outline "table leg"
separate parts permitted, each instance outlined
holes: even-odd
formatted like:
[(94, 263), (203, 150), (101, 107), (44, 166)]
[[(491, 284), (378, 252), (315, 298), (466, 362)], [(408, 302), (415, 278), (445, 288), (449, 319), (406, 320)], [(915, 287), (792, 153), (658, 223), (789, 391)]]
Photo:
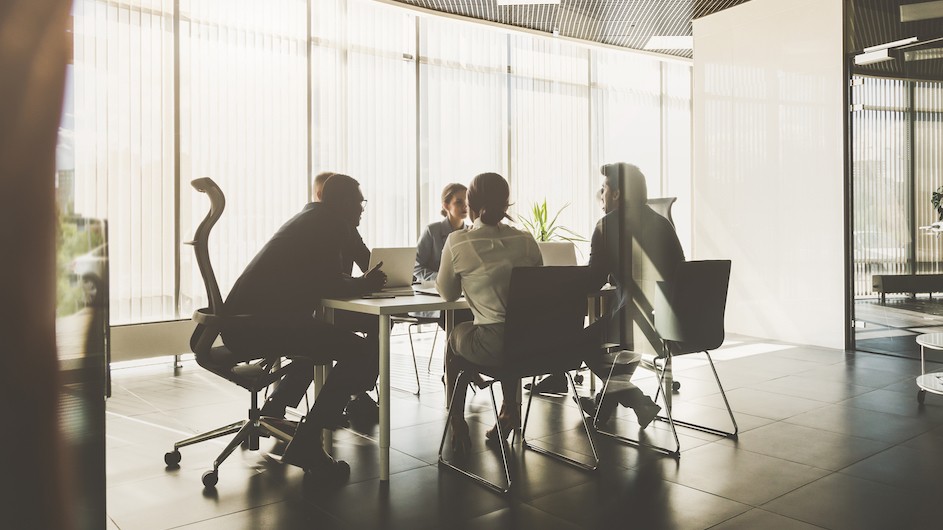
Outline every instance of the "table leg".
[[(314, 392), (314, 399), (316, 400), (330, 372), (330, 364), (324, 365), (315, 365), (314, 370), (313, 388)], [(324, 450), (329, 454), (333, 454), (333, 432), (326, 429), (322, 431), (322, 445)], [(324, 308), (322, 319), (329, 324), (334, 324), (334, 308)]]
[(381, 465), (380, 472), (380, 481), (389, 482), (390, 446), (390, 315), (379, 315), (379, 383), (378, 387), (379, 399), (380, 425), (379, 440)]

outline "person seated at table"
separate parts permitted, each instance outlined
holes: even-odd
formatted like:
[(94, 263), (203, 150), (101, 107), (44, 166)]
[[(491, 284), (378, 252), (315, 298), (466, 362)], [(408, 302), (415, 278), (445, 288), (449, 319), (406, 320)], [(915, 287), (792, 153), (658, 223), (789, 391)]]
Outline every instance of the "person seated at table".
[[(440, 267), (443, 247), (448, 236), (455, 231), (466, 228), (464, 221), (468, 217), (467, 196), (467, 187), (459, 183), (450, 183), (443, 188), (441, 198), (441, 214), (445, 219), (428, 225), (421, 236), (417, 246), (416, 262), (414, 266), (414, 277), (420, 281), (435, 281)], [(445, 323), (444, 314), (439, 311), (428, 311), (413, 314), (421, 317), (438, 318), (439, 327), (445, 330)], [(474, 319), (472, 314), (468, 309), (454, 311), (453, 322), (456, 324)]]
[[(370, 258), (370, 251), (365, 244), (359, 231), (355, 229), (349, 233), (350, 240), (344, 245), (345, 249), (342, 254), (342, 270), (348, 274), (352, 274), (353, 264), (357, 264), (361, 271), (367, 271)], [(359, 313), (340, 310), (334, 310), (334, 325), (343, 329), (375, 336), (378, 332), (378, 317)], [(365, 392), (361, 392), (350, 399), (345, 409), (347, 417), (355, 419), (359, 418), (365, 421), (377, 421), (379, 417), (378, 404)], [(324, 185), (336, 172), (324, 171), (314, 177), (311, 196), (311, 202), (321, 202)], [(339, 424), (344, 424), (347, 420), (341, 419)]]
[[(676, 268), (685, 258), (677, 234), (670, 222), (647, 205), (647, 188), (644, 175), (637, 166), (624, 163), (602, 165), (603, 179), (599, 195), (605, 215), (597, 224), (591, 239), (591, 251), (589, 263), (591, 282), (588, 289), (595, 292), (609, 280), (616, 288), (616, 293), (605, 316), (583, 331), (588, 344), (584, 362), (598, 376), (604, 379), (608, 376), (615, 356), (604, 352), (600, 344), (613, 343), (637, 352), (654, 352), (660, 345), (660, 339), (654, 330), (651, 300), (658, 281), (670, 279)], [(599, 393), (595, 398), (581, 397), (580, 404), (587, 415), (596, 416), (597, 407), (602, 401), (597, 420), (605, 424), (619, 404), (634, 409), (641, 427), (645, 429), (661, 408), (630, 381), (641, 355), (637, 355), (617, 367), (618, 382), (611, 382), (604, 400)], [(631, 309), (633, 317), (629, 320), (627, 314)], [(627, 329), (630, 325), (638, 330)]]
[[(291, 327), (280, 325), (268, 329), (228, 330), (222, 334), (224, 344), (237, 354), (243, 351), (250, 355), (260, 351), (291, 352), (291, 356), (304, 356), (319, 364), (337, 361), (309, 413), (299, 425), (293, 439), (285, 449), (283, 461), (307, 470), (331, 468), (335, 461), (322, 448), (321, 431), (336, 426), (350, 395), (372, 388), (378, 376), (377, 335), (363, 337), (337, 326), (312, 318), (321, 298), (355, 296), (379, 290), (386, 282), (386, 275), (379, 269), (358, 278), (351, 277), (342, 265), (342, 259), (360, 222), (364, 200), (358, 182), (349, 176), (336, 174), (325, 183), (321, 203), (310, 203), (282, 226), (257, 254), (234, 284), (223, 306), (228, 314), (268, 315), (280, 321), (293, 323)], [(263, 408), (263, 415), (284, 416), (285, 406), (297, 406), (313, 379), (313, 369), (292, 372), (285, 376)]]
[[(446, 359), (446, 374), (449, 388), (455, 389), (453, 406), (464, 411), (467, 377), (457, 384), (456, 355), (478, 365), (499, 366), (505, 361), (502, 357), (506, 303), (509, 293), (511, 270), (515, 267), (542, 266), (542, 257), (533, 235), (500, 222), (507, 216), (509, 204), (509, 185), (503, 177), (495, 173), (483, 173), (473, 179), (467, 191), (469, 214), (473, 224), (471, 228), (457, 231), (449, 235), (442, 251), (441, 263), (436, 280), (436, 289), (445, 300), (454, 301), (464, 294), (475, 320), (458, 324), (449, 338)], [(504, 399), (499, 416), (503, 434), (520, 427), (520, 406), (517, 396), (520, 381), (501, 381)], [(459, 453), (468, 452), (471, 443), (467, 423), (461, 414), (452, 415), (452, 448)], [(486, 434), (490, 441), (497, 437), (497, 429), (493, 428)]]
[(459, 183), (450, 183), (443, 188), (441, 196), (441, 208), (440, 212), (444, 219), (430, 224), (424, 230), (417, 245), (417, 252), (413, 276), (420, 281), (434, 281), (438, 275), (443, 247), (448, 236), (455, 231), (465, 228), (465, 220), (468, 215), (468, 208), (466, 203), (467, 193), (467, 187)]

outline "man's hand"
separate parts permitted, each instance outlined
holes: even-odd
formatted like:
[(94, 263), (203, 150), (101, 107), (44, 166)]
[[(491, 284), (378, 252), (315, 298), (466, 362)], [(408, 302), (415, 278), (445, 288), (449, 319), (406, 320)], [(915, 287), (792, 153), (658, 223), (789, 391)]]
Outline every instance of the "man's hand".
[(379, 290), (387, 283), (387, 276), (380, 268), (384, 262), (380, 262), (372, 269), (365, 274), (362, 278), (367, 292), (374, 292)]

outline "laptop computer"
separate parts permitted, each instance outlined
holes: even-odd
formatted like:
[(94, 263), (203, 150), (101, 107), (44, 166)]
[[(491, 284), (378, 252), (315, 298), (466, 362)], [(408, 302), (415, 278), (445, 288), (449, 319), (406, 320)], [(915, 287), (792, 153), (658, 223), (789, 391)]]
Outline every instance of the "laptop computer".
[(561, 242), (539, 242), (537, 243), (541, 253), (544, 266), (577, 266), (577, 261), (574, 243), (567, 241)]
[(376, 293), (396, 295), (398, 294), (407, 295), (413, 294), (412, 286), (414, 265), (416, 258), (416, 247), (390, 247), (388, 248), (375, 248), (371, 251), (368, 271), (373, 269), (378, 263), (382, 262), (381, 270), (387, 275), (387, 282), (385, 287)]

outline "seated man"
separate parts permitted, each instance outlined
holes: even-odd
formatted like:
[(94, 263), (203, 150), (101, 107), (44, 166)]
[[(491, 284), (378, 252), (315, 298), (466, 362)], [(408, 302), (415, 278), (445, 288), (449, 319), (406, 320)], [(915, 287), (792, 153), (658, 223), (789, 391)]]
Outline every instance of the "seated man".
[[(251, 314), (284, 316), (287, 321), (302, 323), (292, 327), (274, 327), (269, 330), (232, 330), (223, 334), (223, 341), (234, 353), (271, 351), (286, 355), (307, 357), (316, 363), (337, 362), (306, 419), (300, 424), (292, 441), (285, 450), (283, 461), (309, 470), (329, 468), (335, 462), (322, 448), (321, 431), (337, 424), (350, 395), (373, 387), (378, 375), (378, 347), (375, 337), (361, 337), (352, 332), (312, 318), (321, 298), (359, 295), (379, 290), (386, 281), (386, 276), (379, 269), (361, 278), (353, 278), (344, 271), (343, 257), (351, 252), (349, 246), (360, 220), (363, 210), (363, 197), (357, 181), (347, 175), (334, 175), (324, 184), (321, 203), (310, 203), (281, 227), (249, 264), (233, 286), (225, 303), (225, 310), (230, 314)], [(261, 411), (265, 416), (284, 416), (285, 406), (297, 406), (313, 379), (313, 370), (295, 370), (286, 375)]]
[[(590, 269), (592, 280), (589, 290), (598, 290), (608, 280), (618, 288), (607, 315), (585, 330), (588, 344), (585, 363), (597, 376), (606, 379), (612, 366), (613, 355), (603, 354), (599, 344), (613, 343), (637, 352), (653, 353), (661, 344), (653, 325), (652, 300), (657, 281), (669, 279), (679, 263), (684, 261), (683, 251), (674, 228), (669, 221), (647, 205), (647, 189), (644, 174), (634, 165), (620, 163), (604, 165), (601, 169), (604, 177), (599, 196), (606, 214), (597, 225), (591, 241)], [(629, 381), (641, 356), (636, 356), (628, 363), (617, 367), (618, 383), (611, 382), (598, 417), (601, 422), (608, 420), (618, 404), (635, 409), (641, 427), (645, 429), (661, 408)], [(600, 398), (598, 394), (595, 398), (579, 398), (585, 413), (595, 416)]]
[[(349, 232), (349, 240), (344, 244), (342, 272), (352, 275), (353, 263), (357, 264), (361, 271), (367, 271), (370, 258), (370, 251), (365, 244), (359, 231), (355, 228)], [(339, 328), (368, 335), (375, 335), (378, 331), (378, 317), (371, 315), (341, 310), (334, 310), (334, 325)], [(376, 422), (379, 418), (378, 404), (365, 392), (361, 392), (352, 398), (345, 409), (347, 418)], [(321, 203), (325, 183), (337, 173), (325, 170), (314, 177), (311, 193), (311, 202)], [(346, 424), (347, 420), (343, 418), (338, 418), (338, 424)]]

